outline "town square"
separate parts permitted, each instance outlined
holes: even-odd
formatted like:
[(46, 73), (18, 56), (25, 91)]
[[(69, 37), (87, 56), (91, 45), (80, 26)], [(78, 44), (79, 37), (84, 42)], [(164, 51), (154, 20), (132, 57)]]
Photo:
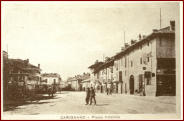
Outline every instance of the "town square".
[(97, 115), (105, 116), (108, 119), (114, 119), (113, 114), (120, 118), (125, 115), (131, 115), (123, 118), (127, 119), (132, 118), (137, 115), (144, 119), (150, 115), (154, 118), (160, 119), (175, 118), (179, 119), (181, 115), (182, 109), (181, 101), (182, 97), (182, 65), (181, 56), (182, 45), (181, 30), (182, 28), (180, 19), (182, 7), (180, 2), (125, 2), (121, 1), (111, 2), (69, 2), (55, 1), (35, 2), (31, 1), (27, 2), (4, 2), (2, 4), (2, 44), (1, 75), (2, 79), (1, 112), (3, 119), (26, 119), (26, 116), (37, 116), (41, 119), (46, 119), (46, 115), (58, 115), (62, 116), (71, 115), (92, 116), (95, 120), (104, 118)]

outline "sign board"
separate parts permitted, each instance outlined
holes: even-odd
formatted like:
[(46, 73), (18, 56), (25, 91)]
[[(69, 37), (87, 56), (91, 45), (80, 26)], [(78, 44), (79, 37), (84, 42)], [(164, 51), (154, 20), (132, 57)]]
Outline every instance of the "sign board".
[(152, 73), (149, 71), (145, 71), (144, 76), (146, 78), (151, 78)]

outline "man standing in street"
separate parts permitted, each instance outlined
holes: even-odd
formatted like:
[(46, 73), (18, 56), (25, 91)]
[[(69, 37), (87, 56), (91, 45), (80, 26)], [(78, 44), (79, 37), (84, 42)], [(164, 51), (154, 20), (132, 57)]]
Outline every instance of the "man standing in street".
[(92, 104), (92, 100), (94, 100), (94, 104), (96, 105), (96, 102), (95, 95), (96, 97), (95, 92), (93, 88), (94, 87), (91, 87), (90, 92), (90, 106)]
[(86, 91), (86, 105), (88, 105), (90, 96), (90, 88), (88, 87)]

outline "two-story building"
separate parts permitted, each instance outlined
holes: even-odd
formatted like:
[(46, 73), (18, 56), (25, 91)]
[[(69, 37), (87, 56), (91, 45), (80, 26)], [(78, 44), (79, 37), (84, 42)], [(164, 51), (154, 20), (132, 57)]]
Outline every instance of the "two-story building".
[(73, 77), (68, 78), (67, 81), (70, 86), (72, 90), (77, 91), (81, 91), (86, 89), (84, 88), (91, 87), (90, 84), (90, 80), (89, 82), (90, 78), (90, 73), (84, 73), (81, 75), (76, 75)]
[(68, 78), (67, 81), (68, 84), (71, 88), (71, 90), (76, 91), (81, 91), (82, 90), (82, 86), (81, 81), (82, 81), (80, 75), (76, 75), (78, 76)]
[(44, 73), (40, 75), (42, 76), (41, 77), (42, 79), (41, 84), (51, 85), (56, 84), (60, 84), (61, 80), (61, 78), (59, 74), (55, 73)]
[(154, 32), (147, 36), (142, 38), (137, 42), (134, 40), (131, 41), (131, 45), (127, 45), (123, 48), (121, 52), (114, 56), (115, 60), (114, 64), (116, 69), (115, 76), (116, 74), (116, 80), (113, 81), (119, 81), (118, 85), (119, 89), (118, 93), (119, 92), (123, 92), (131, 94), (144, 92), (143, 93), (143, 95), (175, 95), (175, 82), (176, 84), (175, 74), (175, 25), (174, 21), (171, 21), (169, 26), (165, 28), (158, 30), (154, 30), (152, 31)]
[(20, 59), (16, 59), (6, 58), (6, 65), (4, 65), (3, 75), (5, 75), (5, 78), (3, 78), (3, 82), (6, 82), (4, 86), (6, 90), (7, 94), (4, 95), (8, 98), (14, 98), (21, 97), (27, 95), (31, 94), (30, 93), (34, 94), (37, 90), (39, 88), (40, 80), (41, 82), (40, 74), (41, 70), (40, 68), (40, 64), (37, 65), (39, 66), (35, 66), (29, 63), (29, 59), (25, 60)]
[(175, 68), (176, 70), (175, 59), (175, 22), (170, 20), (170, 26), (157, 30), (154, 29), (152, 33), (147, 36), (143, 36), (139, 35), (139, 41), (131, 40), (130, 46), (127, 42), (124, 47), (122, 47), (120, 52), (118, 52), (115, 56), (111, 57), (110, 64), (108, 61), (94, 67), (95, 64), (89, 67), (93, 69), (94, 75), (94, 80), (98, 80), (101, 85), (112, 81), (113, 85), (114, 92), (118, 93), (133, 94), (137, 94), (154, 96), (165, 95), (175, 95), (176, 87)]
[(97, 91), (102, 92), (106, 92), (107, 88), (111, 86), (114, 79), (113, 74), (113, 68), (114, 62), (114, 58), (112, 58), (106, 57), (105, 62), (104, 62), (96, 67), (95, 72), (94, 70), (94, 74), (96, 78), (98, 81), (98, 83), (96, 83), (95, 87)]
[(100, 72), (96, 73), (98, 71), (96, 71), (99, 67), (100, 66), (104, 63), (102, 62), (98, 62), (100, 61), (96, 60), (95, 63), (88, 67), (90, 70), (90, 86), (94, 87), (98, 87), (98, 85), (101, 85), (101, 78), (103, 78), (99, 75), (102, 74)]

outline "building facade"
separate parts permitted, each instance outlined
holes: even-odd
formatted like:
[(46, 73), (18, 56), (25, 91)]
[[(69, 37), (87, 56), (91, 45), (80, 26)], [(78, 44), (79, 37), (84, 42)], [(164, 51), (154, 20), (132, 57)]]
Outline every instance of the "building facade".
[(56, 84), (60, 84), (61, 82), (61, 78), (59, 74), (55, 73), (44, 73), (40, 75), (42, 76), (41, 77), (42, 79), (41, 84), (51, 85)]
[(73, 79), (70, 79), (67, 81), (70, 86), (72, 90), (77, 91), (81, 90), (80, 89), (80, 85), (79, 81), (75, 78), (71, 78)]
[(92, 87), (90, 85), (92, 84), (89, 83), (90, 77), (90, 73), (84, 73), (81, 75), (77, 75), (73, 77), (71, 77), (67, 79), (68, 85), (70, 86), (71, 90), (76, 91), (80, 91), (85, 90), (85, 88), (89, 87), (87, 86)]
[(61, 86), (61, 82), (62, 80), (59, 74), (55, 73), (45, 73), (41, 74), (41, 84), (40, 85), (43, 89), (43, 91), (45, 87), (45, 91), (49, 86), (54, 86), (55, 91), (59, 91), (62, 87)]
[(101, 72), (103, 71), (98, 68), (103, 64), (103, 62), (99, 62), (97, 59), (94, 64), (88, 67), (90, 70), (90, 86), (95, 88), (99, 88), (100, 87), (101, 89), (100, 85), (101, 87), (102, 75), (100, 74), (103, 74), (98, 71), (102, 71)]
[(150, 35), (141, 37), (141, 34), (139, 37), (139, 41), (132, 40), (130, 45), (126, 44), (119, 53), (112, 57), (113, 64), (109, 64), (108, 62), (104, 62), (101, 66), (98, 66), (94, 74), (96, 79), (102, 80), (100, 82), (106, 83), (113, 82), (113, 92), (118, 93), (133, 94), (137, 94), (150, 96), (171, 95), (175, 95), (176, 86), (175, 69), (175, 30), (175, 25), (174, 21), (170, 21), (170, 26), (159, 30), (154, 30)]
[(20, 97), (25, 97), (30, 95), (31, 94), (35, 94), (39, 86), (41, 80), (40, 75), (41, 70), (40, 68), (40, 64), (37, 65), (39, 66), (35, 66), (29, 63), (29, 59), (25, 60), (19, 59), (14, 59), (8, 58), (8, 53), (4, 52), (3, 53), (3, 86), (5, 90), (4, 91), (4, 96), (2, 97), (9, 99), (17, 99)]

